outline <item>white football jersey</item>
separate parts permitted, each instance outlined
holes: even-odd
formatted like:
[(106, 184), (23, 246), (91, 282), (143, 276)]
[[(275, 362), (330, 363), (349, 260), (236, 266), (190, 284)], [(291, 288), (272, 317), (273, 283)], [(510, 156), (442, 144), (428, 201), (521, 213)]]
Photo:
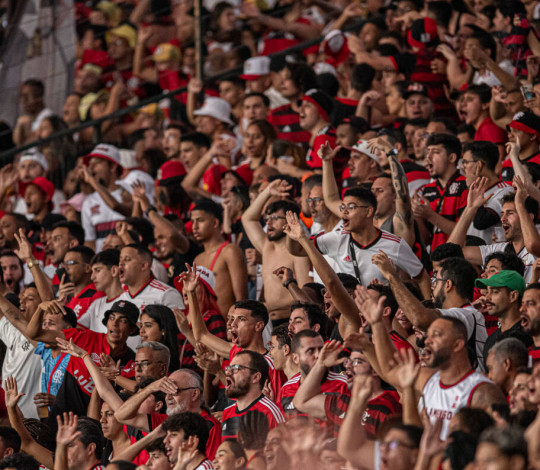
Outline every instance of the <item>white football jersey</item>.
[(423, 271), (423, 266), (408, 244), (402, 238), (381, 229), (377, 238), (370, 244), (366, 246), (361, 246), (353, 240), (350, 232), (343, 230), (339, 232), (333, 232), (322, 235), (315, 239), (316, 246), (322, 254), (327, 255), (332, 258), (336, 266), (336, 272), (342, 272), (356, 276), (348, 242), (352, 240), (362, 285), (367, 286), (376, 278), (382, 283), (388, 283), (376, 265), (372, 264), (372, 257), (381, 250), (392, 260), (395, 265), (413, 277), (417, 276)]
[[(526, 283), (531, 282), (532, 273), (534, 262), (536, 261), (537, 257), (529, 253), (524, 246), (517, 255), (525, 264), (525, 269), (524, 278)], [(491, 254), (497, 252), (505, 252), (506, 247), (511, 243), (507, 242), (501, 242), (503, 243), (498, 243), (479, 246), (480, 252), (481, 252), (482, 262), (483, 266), (485, 263), (485, 259)]]
[(104, 315), (113, 305), (117, 300), (118, 302), (120, 296), (116, 297), (109, 301), (108, 301), (106, 296), (97, 299), (93, 302), (91, 304), (87, 310), (78, 320), (78, 324), (79, 324), (95, 332), (102, 333), (107, 333), (107, 328), (102, 322)]
[[(449, 385), (442, 384), (440, 380), (440, 372), (438, 371), (432, 375), (426, 383), (422, 392), (426, 410), (431, 422), (435, 423), (438, 418), (443, 420), (440, 438), (445, 441), (448, 434), (450, 420), (459, 409), (470, 405), (473, 393), (480, 384), (485, 383), (492, 383), (487, 377), (473, 370), (472, 370), (455, 384)], [(420, 399), (418, 407), (420, 413), (423, 408), (423, 401)]]

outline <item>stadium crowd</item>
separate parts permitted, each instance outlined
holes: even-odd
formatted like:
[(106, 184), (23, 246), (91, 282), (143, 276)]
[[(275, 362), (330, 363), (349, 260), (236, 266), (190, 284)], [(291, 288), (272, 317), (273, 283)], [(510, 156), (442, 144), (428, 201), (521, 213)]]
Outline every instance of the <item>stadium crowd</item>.
[[(193, 0), (75, 1), (77, 20), (77, 67), (60, 116), (47, 107), (43, 82), (29, 79), (20, 86), (21, 113), (12, 131), (2, 131), (1, 146), (20, 146), (111, 113), (159, 93), (186, 87), (182, 93), (20, 153), (0, 170), (0, 334), (2, 359), (0, 398), (0, 469), (280, 470), (304, 467), (329, 470), (540, 469), (540, 68), (540, 3), (536, 0), (365, 0), (280, 0), (202, 0), (203, 65), (205, 81), (198, 77)], [(287, 54), (274, 54), (319, 37)]]

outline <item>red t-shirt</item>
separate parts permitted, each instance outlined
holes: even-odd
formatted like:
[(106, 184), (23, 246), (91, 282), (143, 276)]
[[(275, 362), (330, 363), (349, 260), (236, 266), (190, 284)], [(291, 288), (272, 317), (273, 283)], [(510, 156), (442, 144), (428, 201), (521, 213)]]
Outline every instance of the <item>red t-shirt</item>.
[(306, 157), (306, 164), (311, 168), (322, 168), (322, 161), (318, 154), (318, 150), (319, 150), (321, 146), (328, 142), (331, 148), (335, 148), (336, 144), (336, 134), (335, 130), (332, 126), (328, 125), (321, 130), (314, 139), (312, 147), (310, 148)]
[(495, 124), (490, 117), (486, 117), (479, 126), (475, 133), (474, 140), (478, 140), (489, 141), (495, 144), (502, 144), (506, 143), (507, 139), (507, 133), (502, 129)]
[(97, 290), (93, 282), (84, 288), (78, 295), (74, 297), (65, 305), (74, 311), (77, 316), (78, 321), (81, 317), (81, 316), (85, 314), (91, 304), (97, 299), (105, 296), (105, 293)]

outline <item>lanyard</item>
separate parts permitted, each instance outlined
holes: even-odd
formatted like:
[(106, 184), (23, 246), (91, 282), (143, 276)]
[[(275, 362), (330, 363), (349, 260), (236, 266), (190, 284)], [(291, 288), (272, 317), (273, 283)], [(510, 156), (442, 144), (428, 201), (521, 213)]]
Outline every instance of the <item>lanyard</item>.
[(351, 257), (355, 273), (355, 275), (359, 283), (362, 285), (362, 281), (361, 279), (357, 261), (355, 253), (354, 245), (352, 239), (352, 235), (350, 235), (349, 241), (349, 245), (350, 257)]
[(52, 385), (52, 381), (54, 374), (61, 363), (66, 356), (66, 353), (62, 353), (58, 359), (50, 375), (47, 389), (47, 393), (50, 393), (51, 385)]

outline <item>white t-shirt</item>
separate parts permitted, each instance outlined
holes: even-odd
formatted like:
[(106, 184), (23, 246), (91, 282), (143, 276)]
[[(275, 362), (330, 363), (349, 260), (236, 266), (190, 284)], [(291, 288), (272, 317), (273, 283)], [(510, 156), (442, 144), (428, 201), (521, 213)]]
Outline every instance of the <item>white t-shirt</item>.
[[(310, 230), (311, 236), (316, 238), (323, 235), (325, 233), (321, 225), (321, 224), (314, 222)], [(338, 267), (333, 257), (328, 255), (324, 255), (324, 257), (327, 262), (332, 268), (333, 270), (337, 272)], [(330, 233), (340, 233), (343, 229), (343, 222), (341, 219), (334, 227)], [(310, 273), (313, 277), (313, 281), (319, 283), (323, 283), (320, 277), (314, 268)]]
[(483, 373), (484, 369), (483, 367), (484, 361), (483, 352), (485, 343), (488, 335), (485, 324), (485, 318), (479, 311), (469, 304), (460, 308), (439, 309), (440, 313), (444, 316), (457, 318), (465, 324), (467, 330), (468, 340), (472, 338), (473, 332), (475, 335), (476, 352), (478, 360), (478, 365), (477, 370)]
[[(493, 194), (484, 207), (491, 210), (499, 215), (502, 213), (502, 199), (507, 194), (513, 192), (512, 186), (504, 182), (501, 182), (488, 189), (484, 194), (484, 198), (492, 194)], [(481, 238), (489, 245), (493, 243), (492, 236), (496, 227), (501, 227), (501, 222), (487, 229), (483, 230), (476, 229), (473, 222), (469, 227), (466, 234)]]
[(19, 330), (11, 324), (5, 316), (0, 319), (0, 338), (5, 344), (7, 348), (2, 368), (2, 378), (3, 380), (12, 375), (17, 381), (19, 391), (25, 393), (19, 401), (18, 405), (25, 418), (38, 418), (37, 409), (33, 401), (34, 396), (41, 391), (41, 376), (42, 362), (40, 356), (34, 354), (35, 348)]
[[(113, 232), (117, 221), (126, 219), (123, 215), (114, 211), (109, 207), (98, 193), (94, 192), (86, 198), (82, 205), (81, 214), (81, 220), (85, 233), (85, 241), (95, 241), (96, 244), (95, 249), (96, 253), (101, 251), (105, 239), (108, 234)], [(110, 193), (117, 201), (121, 202), (122, 189), (116, 189)]]
[(423, 266), (410, 247), (403, 239), (381, 229), (377, 238), (370, 245), (362, 246), (353, 241), (350, 232), (344, 230), (340, 232), (333, 232), (322, 235), (315, 239), (316, 246), (322, 254), (330, 256), (334, 261), (337, 267), (336, 271), (350, 274), (356, 277), (354, 266), (349, 247), (349, 240), (352, 240), (362, 285), (367, 286), (376, 278), (382, 283), (388, 283), (376, 265), (372, 264), (372, 256), (382, 251), (392, 260), (395, 265), (413, 277), (417, 276), (423, 271)]
[(108, 301), (106, 296), (97, 299), (93, 302), (91, 304), (87, 310), (78, 320), (78, 324), (79, 324), (95, 332), (102, 333), (107, 333), (107, 328), (102, 322), (105, 312), (111, 308), (115, 302), (119, 300), (119, 296)]
[[(517, 255), (525, 264), (525, 269), (524, 278), (526, 283), (530, 283), (532, 275), (532, 271), (534, 263), (537, 258), (533, 255), (529, 253), (524, 246)], [(503, 242), (487, 245), (479, 246), (481, 254), (482, 260), (482, 264), (485, 264), (485, 259), (491, 254), (497, 252), (505, 252), (506, 247), (511, 243), (508, 242)]]

